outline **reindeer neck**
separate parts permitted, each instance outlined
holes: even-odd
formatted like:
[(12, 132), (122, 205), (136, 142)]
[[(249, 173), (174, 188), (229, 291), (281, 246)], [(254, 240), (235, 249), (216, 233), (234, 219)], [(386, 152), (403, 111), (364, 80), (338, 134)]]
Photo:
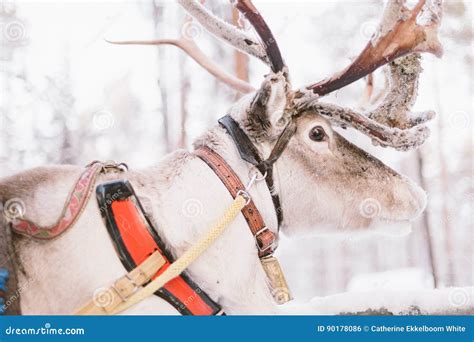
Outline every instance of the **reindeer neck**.
[[(155, 188), (154, 214), (158, 233), (169, 247), (171, 252), (176, 256), (182, 255), (193, 243), (199, 239), (225, 211), (231, 202), (228, 190), (210, 167), (191, 152), (177, 151), (166, 158), (154, 172)], [(261, 266), (254, 238), (243, 216), (239, 215), (233, 222), (199, 259), (186, 270), (193, 280), (214, 299), (218, 301), (228, 313), (251, 312), (268, 312), (275, 306), (266, 282), (266, 277)], [(218, 153), (229, 165), (243, 183), (247, 183), (251, 165), (242, 160), (232, 140), (222, 127), (216, 126), (194, 142), (195, 147), (206, 146)], [(276, 232), (277, 224), (271, 197), (264, 181), (255, 184), (250, 191), (253, 200), (269, 229)]]
[[(206, 146), (219, 154), (223, 158), (236, 174), (244, 185), (250, 180), (250, 175), (256, 171), (255, 166), (242, 159), (241, 153), (236, 145), (236, 143), (224, 128), (218, 125), (209, 131), (194, 143), (194, 147)], [(274, 205), (272, 195), (264, 181), (259, 181), (250, 191), (250, 192), (259, 211), (261, 211), (263, 218), (271, 230), (278, 234), (278, 223), (276, 218)], [(260, 143), (253, 143), (260, 156), (267, 156), (271, 148)]]

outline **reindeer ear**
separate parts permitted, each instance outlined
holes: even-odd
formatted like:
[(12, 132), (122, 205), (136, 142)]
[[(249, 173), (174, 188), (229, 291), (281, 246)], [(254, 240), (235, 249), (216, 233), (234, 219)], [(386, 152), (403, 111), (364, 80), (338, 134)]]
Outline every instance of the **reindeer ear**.
[(272, 73), (266, 76), (260, 88), (256, 93), (249, 107), (247, 118), (249, 124), (254, 131), (260, 131), (260, 133), (266, 133), (266, 135), (272, 135), (272, 132), (278, 131), (282, 129), (287, 121), (285, 117), (286, 113), (288, 82), (282, 72), (277, 73)]

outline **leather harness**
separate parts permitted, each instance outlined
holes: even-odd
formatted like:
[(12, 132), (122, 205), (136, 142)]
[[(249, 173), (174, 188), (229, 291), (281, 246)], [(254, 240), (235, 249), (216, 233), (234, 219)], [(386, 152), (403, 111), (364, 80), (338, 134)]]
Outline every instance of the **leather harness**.
[[(155, 229), (150, 219), (144, 210), (130, 183), (124, 180), (117, 180), (98, 185), (96, 191), (99, 208), (112, 241), (122, 263), (129, 273), (117, 280), (111, 288), (112, 301), (105, 306), (98, 305), (94, 301), (87, 304), (83, 309), (87, 312), (113, 312), (114, 308), (134, 293), (137, 289), (161, 274), (170, 266), (174, 259)], [(113, 171), (125, 171), (123, 164), (92, 162), (80, 176), (67, 200), (60, 218), (54, 225), (46, 227), (39, 226), (24, 217), (19, 217), (10, 222), (14, 232), (38, 239), (51, 239), (60, 235), (75, 223), (86, 205), (98, 174)], [(270, 191), (275, 209), (279, 228), (283, 220), (280, 199), (274, 188), (273, 164), (280, 156), (296, 129), (293, 120), (288, 123), (278, 138), (268, 158), (264, 160), (247, 135), (233, 118), (228, 115), (218, 121), (233, 139), (242, 159), (256, 167), (263, 176)], [(279, 263), (273, 254), (276, 247), (277, 235), (268, 228), (248, 193), (248, 202), (241, 211), (255, 240), (260, 260), (273, 296), (278, 303), (287, 302), (291, 297)], [(155, 293), (173, 306), (183, 315), (220, 315), (224, 314), (220, 306), (184, 273), (169, 281)], [(207, 146), (200, 146), (194, 153), (213, 170), (234, 198), (247, 189), (232, 169), (220, 155)]]
[[(149, 256), (157, 252), (163, 261), (161, 265), (151, 273), (151, 277), (147, 280), (151, 280), (157, 277), (165, 271), (175, 259), (167, 248), (164, 242), (159, 236), (150, 218), (144, 210), (130, 183), (122, 180), (103, 183), (99, 185), (96, 190), (99, 207), (106, 226), (118, 255), (123, 265), (128, 272), (132, 272), (137, 266), (146, 261)], [(184, 272), (167, 283), (154, 294), (169, 302), (181, 315), (223, 315), (221, 307)], [(116, 306), (108, 305), (99, 309), (112, 311)], [(113, 289), (118, 289), (119, 295), (122, 287), (118, 285)], [(136, 287), (146, 284), (145, 280), (141, 285), (134, 281)], [(110, 300), (108, 304), (116, 304)], [(118, 283), (125, 281), (121, 279)], [(133, 294), (132, 290), (129, 295)]]
[(270, 192), (277, 218), (278, 228), (279, 228), (283, 220), (283, 216), (281, 208), (281, 202), (279, 196), (275, 191), (272, 165), (265, 164), (260, 156), (258, 151), (251, 141), (247, 134), (243, 131), (235, 120), (231, 116), (227, 115), (218, 120), (219, 124), (224, 128), (234, 141), (234, 143), (238, 150), (241, 158), (245, 161), (256, 167), (262, 175), (265, 175), (265, 181)]
[[(256, 242), (259, 257), (264, 257), (272, 254), (274, 250), (274, 246), (276, 241), (276, 235), (266, 227), (263, 218), (251, 198), (248, 204), (242, 209), (242, 213), (247, 222), (251, 232)], [(237, 197), (237, 193), (245, 188), (241, 181), (232, 169), (221, 156), (207, 146), (201, 146), (194, 153), (203, 160), (217, 175), (229, 191), (233, 198)]]
[[(278, 138), (268, 158), (264, 160), (247, 135), (230, 115), (226, 115), (218, 121), (223, 126), (234, 141), (241, 158), (257, 168), (264, 178), (271, 194), (278, 221), (278, 230), (283, 220), (280, 198), (274, 189), (273, 166), (276, 161), (281, 155), (296, 130), (296, 126), (293, 119), (287, 124)], [(273, 297), (279, 305), (288, 302), (292, 297), (279, 262), (273, 255), (278, 237), (265, 224), (263, 218), (249, 195), (249, 202), (241, 211), (255, 240), (261, 265), (267, 277), (267, 281)], [(203, 160), (216, 174), (234, 198), (245, 188), (238, 176), (220, 155), (207, 146), (202, 146), (196, 149), (195, 154)]]
[(283, 221), (283, 213), (281, 207), (281, 201), (279, 196), (275, 189), (274, 182), (274, 177), (273, 166), (276, 161), (281, 155), (296, 130), (296, 126), (292, 120), (287, 124), (278, 138), (273, 149), (268, 158), (264, 160), (260, 155), (259, 151), (252, 142), (249, 137), (234, 119), (229, 115), (227, 115), (218, 120), (219, 124), (224, 128), (233, 140), (235, 145), (239, 152), (241, 158), (245, 161), (256, 167), (262, 175), (265, 175), (265, 181), (270, 192), (277, 217), (278, 231)]

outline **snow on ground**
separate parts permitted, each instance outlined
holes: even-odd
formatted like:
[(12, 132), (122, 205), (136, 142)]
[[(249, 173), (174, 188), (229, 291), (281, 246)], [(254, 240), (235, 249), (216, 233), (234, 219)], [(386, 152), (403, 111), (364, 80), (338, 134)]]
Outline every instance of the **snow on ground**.
[(444, 289), (392, 290), (369, 290), (357, 292), (348, 292), (330, 296), (313, 298), (310, 303), (314, 311), (320, 314), (362, 313), (383, 314), (474, 314), (474, 287), (453, 287)]
[(396, 269), (383, 272), (363, 274), (355, 275), (349, 282), (347, 286), (347, 291), (350, 292), (377, 290), (385, 289), (390, 290), (415, 290), (433, 288), (433, 277), (424, 270), (416, 268), (403, 268), (401, 269)]
[(383, 272), (369, 273), (356, 275), (349, 281), (346, 292), (327, 296), (315, 297), (307, 302), (297, 300), (287, 304), (283, 308), (286, 314), (318, 314), (322, 315), (343, 314), (383, 314), (406, 315), (433, 314), (474, 314), (474, 287), (453, 287), (438, 289), (433, 289), (433, 277), (425, 271), (415, 268), (402, 268)]

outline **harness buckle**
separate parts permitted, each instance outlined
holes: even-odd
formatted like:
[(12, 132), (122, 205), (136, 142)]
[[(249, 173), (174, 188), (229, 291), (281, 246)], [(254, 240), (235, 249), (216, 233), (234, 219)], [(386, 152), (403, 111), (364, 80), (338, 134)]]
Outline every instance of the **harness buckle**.
[(275, 240), (271, 241), (273, 242), (269, 244), (265, 247), (265, 245), (262, 241), (262, 247), (261, 244), (259, 242), (258, 236), (262, 234), (267, 231), (271, 232), (267, 226), (265, 226), (254, 234), (254, 236), (255, 242), (259, 252), (262, 253), (268, 250), (274, 246)]
[[(113, 288), (122, 301), (126, 301), (134, 294), (138, 291), (141, 286), (141, 285), (136, 283), (136, 282), (129, 274), (125, 274), (124, 276), (116, 280), (111, 287)], [(130, 283), (133, 287), (131, 291), (129, 291), (118, 283), (124, 280), (127, 280), (129, 285)], [(140, 276), (147, 276), (139, 269), (140, 273)]]

